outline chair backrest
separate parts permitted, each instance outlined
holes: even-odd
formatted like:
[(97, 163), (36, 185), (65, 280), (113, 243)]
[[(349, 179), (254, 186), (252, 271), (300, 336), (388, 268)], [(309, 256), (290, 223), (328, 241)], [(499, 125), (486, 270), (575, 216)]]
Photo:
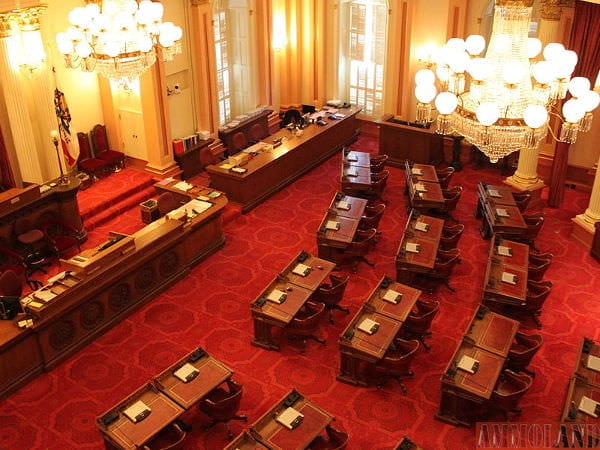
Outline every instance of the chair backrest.
[(22, 292), (22, 287), (21, 280), (17, 274), (12, 270), (5, 270), (0, 276), (0, 295), (3, 296), (20, 297)]
[(492, 394), (491, 402), (504, 411), (510, 411), (515, 409), (523, 395), (525, 394), (532, 384), (532, 378), (525, 374), (518, 374), (509, 369), (505, 369), (502, 374), (499, 382)]
[(302, 119), (301, 115), (299, 110), (294, 109), (290, 109), (285, 112), (282, 120), (281, 125), (280, 123), (281, 128), (285, 127), (291, 123), (300, 123)]
[(527, 291), (525, 304), (523, 308), (529, 311), (537, 311), (541, 310), (544, 303), (551, 291), (552, 286), (552, 282), (541, 282), (529, 281)]
[(346, 249), (345, 253), (353, 255), (360, 255), (364, 256), (369, 253), (375, 243), (375, 238), (377, 233), (377, 229), (369, 229), (367, 230), (357, 230), (356, 235), (357, 240), (351, 242)]
[(29, 218), (25, 217), (22, 217), (15, 220), (13, 227), (14, 233), (17, 237), (18, 236), (29, 231), (33, 229), (33, 225)]
[(530, 258), (528, 269), (528, 280), (540, 281), (550, 265), (551, 261), (550, 259), (536, 261), (532, 261)]
[(444, 210), (450, 212), (455, 210), (459, 200), (462, 194), (463, 188), (462, 186), (456, 186), (456, 187), (442, 191), (444, 198)]
[(164, 215), (173, 210), (177, 208), (179, 205), (174, 195), (170, 192), (164, 192), (158, 197), (157, 202), (158, 208), (161, 215)]
[(535, 238), (539, 233), (545, 221), (545, 217), (543, 213), (528, 215), (524, 215), (523, 218), (527, 226), (527, 230), (526, 235), (530, 238)]
[(439, 250), (437, 256), (433, 271), (432, 276), (437, 277), (445, 278), (450, 276), (455, 266), (458, 264), (460, 256), (460, 252), (457, 248), (447, 251)]
[(249, 134), (251, 140), (257, 142), (263, 139), (268, 136), (268, 131), (262, 123), (255, 123), (250, 127)]
[(325, 311), (325, 304), (320, 302), (313, 302), (309, 301), (305, 303), (305, 312), (303, 315), (297, 314), (292, 320), (288, 326), (288, 328), (299, 334), (306, 333), (308, 334), (313, 332), (317, 328), (322, 317)]
[(449, 166), (443, 169), (436, 170), (437, 175), (439, 184), (442, 189), (447, 189), (452, 178), (455, 172), (454, 168)]
[(407, 329), (411, 332), (419, 334), (427, 332), (430, 328), (433, 320), (439, 311), (440, 307), (439, 301), (435, 300), (427, 302), (426, 301), (418, 300), (416, 304), (417, 308), (417, 312), (411, 312), (404, 323)]
[(382, 171), (371, 175), (371, 184), (370, 189), (373, 193), (377, 194), (381, 194), (385, 188), (390, 173), (387, 169)]
[(379, 204), (378, 206), (370, 208), (365, 208), (366, 215), (361, 217), (360, 224), (361, 228), (373, 228), (377, 229), (386, 207), (384, 204)]
[(89, 137), (87, 133), (79, 132), (78, 131), (77, 136), (79, 147), (79, 152), (78, 161), (82, 161), (88, 159), (92, 157)]
[(517, 332), (514, 343), (509, 350), (508, 359), (508, 363), (510, 367), (518, 371), (528, 366), (534, 356), (540, 348), (543, 342), (543, 337), (539, 334), (530, 335), (521, 332)]
[(520, 212), (524, 212), (526, 209), (531, 199), (531, 192), (529, 191), (524, 191), (520, 192), (513, 192), (512, 195), (520, 211)]
[(464, 224), (457, 224), (452, 230), (447, 232), (443, 232), (442, 236), (440, 240), (440, 248), (447, 250), (452, 249), (456, 247), (463, 233), (464, 229)]
[(329, 277), (331, 284), (321, 284), (313, 297), (315, 301), (321, 302), (327, 305), (337, 304), (341, 301), (349, 279), (349, 275), (345, 274), (337, 275), (332, 273)]
[(227, 393), (219, 392), (219, 395), (215, 395), (216, 399), (212, 400), (210, 395), (203, 401), (202, 410), (213, 419), (217, 421), (227, 421), (235, 416), (239, 409), (243, 392), (243, 386), (229, 379), (227, 382), (229, 392)]
[(408, 372), (410, 368), (410, 365), (416, 354), (416, 353), (420, 345), (418, 340), (404, 340), (397, 337), (394, 341), (395, 351), (388, 351), (384, 356), (383, 361), (385, 365), (395, 371), (397, 370), (401, 372)]
[(231, 143), (232, 146), (230, 154), (232, 153), (236, 153), (248, 147), (248, 141), (246, 136), (242, 131), (238, 131), (232, 136)]
[(348, 441), (349, 437), (348, 433), (338, 430), (331, 426), (327, 426), (326, 430), (329, 440), (329, 444), (328, 448), (332, 450), (341, 450), (346, 448)]
[(104, 151), (109, 150), (108, 138), (105, 125), (100, 124), (96, 124), (92, 129), (90, 133), (92, 144), (92, 148), (94, 156), (95, 156)]

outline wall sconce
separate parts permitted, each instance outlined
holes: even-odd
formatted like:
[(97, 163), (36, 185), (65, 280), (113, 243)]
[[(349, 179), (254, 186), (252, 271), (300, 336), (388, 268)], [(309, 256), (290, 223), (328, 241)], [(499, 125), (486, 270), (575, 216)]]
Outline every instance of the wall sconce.
[(19, 9), (0, 15), (0, 26), (5, 36), (14, 36), (9, 42), (11, 61), (14, 65), (27, 70), (30, 74), (42, 65), (46, 59), (46, 55), (40, 31), (40, 24), (39, 19), (46, 6), (40, 6), (36, 7)]

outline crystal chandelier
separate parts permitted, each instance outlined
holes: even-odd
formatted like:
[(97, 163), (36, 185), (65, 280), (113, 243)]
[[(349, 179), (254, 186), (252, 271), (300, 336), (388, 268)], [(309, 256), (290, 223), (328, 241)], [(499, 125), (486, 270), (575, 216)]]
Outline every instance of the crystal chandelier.
[(70, 12), (68, 17), (72, 26), (65, 32), (56, 35), (58, 50), (63, 54), (65, 63), (68, 68), (78, 68), (87, 72), (95, 71), (123, 86), (127, 86), (156, 62), (157, 52), (166, 60), (172, 60), (174, 55), (181, 52), (182, 29), (171, 22), (162, 22), (163, 12), (163, 4), (149, 0), (136, 1), (132, 0), (88, 0), (86, 7), (77, 7)]
[(448, 41), (428, 68), (416, 72), (417, 122), (431, 122), (432, 101), (438, 112), (436, 132), (443, 134), (459, 134), (484, 152), (493, 162), (513, 152), (526, 148), (535, 148), (549, 131), (549, 114), (560, 116), (554, 109), (569, 91), (571, 98), (562, 104), (563, 122), (558, 140), (572, 144), (576, 141), (578, 131), (589, 131), (593, 112), (600, 101), (600, 94), (590, 89), (590, 81), (582, 77), (570, 78), (578, 59), (576, 53), (565, 49), (562, 44), (550, 43), (542, 50), (542, 45), (538, 38), (527, 38), (533, 0), (496, 0), (492, 33), (485, 57), (480, 57), (486, 45), (484, 37), (472, 34), (466, 40), (453, 38)]

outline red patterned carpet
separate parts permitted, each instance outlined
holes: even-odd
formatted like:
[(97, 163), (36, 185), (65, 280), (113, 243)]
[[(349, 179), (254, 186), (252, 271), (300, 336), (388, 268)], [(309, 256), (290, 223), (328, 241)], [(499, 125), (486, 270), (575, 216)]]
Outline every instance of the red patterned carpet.
[[(463, 255), (452, 281), (456, 294), (442, 287), (433, 295), (441, 301), (441, 311), (433, 324), (432, 351), (418, 354), (413, 365), (415, 378), (407, 380), (408, 394), (404, 396), (394, 381), (382, 389), (353, 387), (335, 380), (339, 365), (338, 338), (351, 316), (336, 313), (335, 326), (323, 322), (320, 333), (327, 341), (325, 346), (310, 341), (305, 357), (287, 342), (279, 354), (250, 346), (253, 332), (249, 305), (285, 264), (302, 249), (316, 253), (315, 230), (337, 187), (340, 158), (338, 154), (246, 215), (230, 213), (224, 227), (227, 240), (224, 248), (197, 266), (187, 277), (48, 374), (42, 375), (0, 404), (0, 450), (104, 448), (94, 418), (195, 347), (201, 346), (235, 370), (234, 378), (245, 386), (241, 410), (253, 422), (293, 386), (337, 417), (337, 425), (350, 433), (349, 449), (390, 449), (406, 434), (426, 449), (475, 449), (474, 430), (451, 426), (433, 419), (439, 403), (441, 375), (480, 300), (489, 242), (481, 240), (473, 214), (478, 180), (499, 184), (502, 178), (495, 169), (475, 170), (469, 167), (455, 175), (453, 183), (466, 187), (455, 216), (467, 226), (459, 246)], [(546, 276), (556, 284), (542, 314), (544, 345), (531, 364), (537, 374), (532, 387), (521, 402), (523, 412), (518, 421), (542, 423), (558, 421), (582, 336), (600, 339), (600, 282), (598, 263), (569, 238), (572, 217), (586, 209), (590, 194), (569, 190), (562, 209), (545, 208), (547, 219), (536, 246), (556, 256)], [(361, 265), (357, 274), (352, 275), (344, 301), (353, 314), (383, 274), (395, 275), (394, 259), (406, 218), (403, 173), (393, 168), (385, 195), (389, 202), (381, 227), (383, 234), (371, 258), (376, 264), (375, 268)], [(220, 425), (207, 433), (202, 430), (207, 418), (197, 411), (185, 419), (194, 427), (181, 449), (219, 449), (226, 445), (226, 433)], [(90, 245), (102, 241), (109, 229), (130, 232), (142, 225), (136, 207), (90, 233)], [(377, 152), (377, 142), (364, 136), (352, 147)], [(234, 422), (231, 427), (236, 434), (243, 429), (243, 423)]]

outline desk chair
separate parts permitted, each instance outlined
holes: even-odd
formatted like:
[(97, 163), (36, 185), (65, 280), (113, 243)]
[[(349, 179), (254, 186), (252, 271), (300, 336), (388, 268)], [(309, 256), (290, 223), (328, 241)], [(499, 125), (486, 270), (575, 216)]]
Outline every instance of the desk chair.
[(243, 386), (231, 380), (227, 380), (227, 390), (220, 387), (214, 389), (199, 403), (199, 409), (213, 420), (205, 427), (205, 432), (218, 423), (224, 423), (227, 430), (229, 440), (233, 439), (233, 434), (229, 426), (229, 421), (233, 420), (237, 420), (246, 422), (248, 418), (244, 415), (238, 415), (243, 391)]
[(424, 338), (431, 336), (431, 323), (439, 311), (440, 307), (439, 301), (435, 300), (429, 301), (417, 300), (416, 305), (417, 311), (410, 313), (403, 324), (402, 329), (403, 333), (409, 338), (415, 338), (429, 351), (430, 347)]
[(528, 276), (528, 280), (541, 281), (543, 276), (550, 265), (553, 258), (552, 253), (538, 254), (531, 253), (529, 256)]
[(292, 123), (297, 124), (301, 123), (302, 119), (302, 117), (299, 111), (295, 109), (291, 109), (289, 110), (288, 110), (284, 113), (283, 118), (280, 124), (280, 128), (284, 128), (288, 125)]
[(23, 255), (0, 243), (0, 274), (10, 270), (16, 274), (20, 279), (25, 281), (32, 290), (38, 289), (42, 284), (41, 282), (29, 278), (29, 271)]
[[(360, 219), (358, 227), (363, 230), (374, 228), (374, 229), (378, 229), (380, 221), (386, 208), (385, 204), (381, 203), (376, 206), (370, 207), (367, 206), (365, 209), (365, 214)], [(378, 230), (377, 234), (382, 234)]]
[(333, 316), (333, 310), (339, 310), (349, 315), (349, 310), (339, 304), (343, 297), (349, 278), (349, 276), (345, 274), (329, 274), (330, 283), (322, 283), (311, 297), (311, 301), (323, 303), (329, 315), (329, 321), (332, 325), (334, 323)]
[(509, 369), (505, 369), (502, 373), (498, 382), (491, 396), (490, 402), (492, 408), (498, 409), (503, 412), (506, 416), (510, 413), (520, 414), (521, 410), (517, 407), (520, 400), (531, 386), (533, 381), (532, 377), (526, 374), (519, 374)]
[(77, 135), (79, 146), (79, 155), (77, 161), (78, 170), (86, 173), (91, 179), (93, 181), (97, 180), (100, 176), (105, 175), (108, 167), (108, 163), (101, 159), (92, 157), (91, 149), (88, 135), (85, 133), (78, 132)]
[(541, 281), (537, 282), (529, 279), (527, 289), (526, 300), (524, 305), (522, 305), (522, 311), (530, 315), (537, 327), (541, 329), (541, 323), (538, 318), (541, 314), (543, 305), (550, 293), (552, 288), (552, 281)]
[(164, 192), (158, 197), (157, 202), (160, 215), (163, 216), (169, 212), (179, 207), (180, 203), (176, 199), (174, 194), (170, 192)]
[(536, 334), (530, 335), (518, 331), (515, 337), (515, 342), (510, 346), (508, 357), (507, 364), (510, 369), (516, 372), (524, 372), (534, 377), (535, 373), (527, 368), (532, 359), (540, 348), (543, 342), (543, 338), (542, 335)]
[(21, 277), (15, 272), (9, 269), (4, 271), (0, 275), (0, 296), (16, 297), (20, 297), (22, 293), (22, 286)]
[(523, 213), (526, 209), (531, 199), (531, 192), (527, 190), (526, 191), (518, 192), (513, 192), (512, 195), (521, 213)]
[(48, 241), (50, 242), (57, 257), (62, 256), (75, 248), (81, 251), (80, 242), (77, 236), (78, 235), (77, 230), (62, 221), (55, 219), (46, 221), (42, 226), (42, 229)]
[(288, 339), (298, 339), (300, 342), (300, 348), (303, 355), (306, 351), (306, 345), (307, 339), (311, 339), (325, 345), (325, 340), (315, 334), (318, 328), (322, 317), (325, 311), (325, 304), (318, 302), (307, 301), (304, 305), (292, 320), (285, 328)]
[(337, 429), (330, 425), (327, 425), (326, 429), (327, 437), (322, 436), (318, 436), (310, 443), (308, 447), (312, 450), (341, 450), (346, 448), (348, 441), (349, 437), (348, 433)]
[(370, 159), (370, 170), (372, 174), (376, 174), (381, 172), (385, 169), (386, 163), (388, 159), (388, 155), (384, 154), (383, 155), (371, 156)]
[(407, 394), (407, 389), (403, 382), (403, 378), (410, 377), (414, 375), (410, 368), (411, 363), (414, 358), (419, 347), (419, 341), (415, 340), (406, 341), (402, 339), (396, 338), (393, 344), (386, 352), (383, 358), (375, 364), (375, 374), (381, 377), (376, 386), (381, 389), (389, 379), (396, 379), (399, 383), (403, 394)]
[(93, 127), (90, 133), (92, 145), (95, 157), (102, 160), (116, 172), (120, 171), (124, 166), (125, 156), (123, 152), (112, 150), (109, 147), (108, 138), (105, 125), (98, 124)]
[(13, 230), (17, 241), (22, 249), (23, 259), (27, 270), (26, 275), (27, 279), (32, 274), (38, 271), (46, 273), (45, 267), (51, 264), (50, 260), (54, 253), (50, 244), (43, 231), (33, 226), (28, 218), (22, 217), (15, 221)]
[(434, 209), (433, 212), (438, 214), (443, 217), (451, 219), (456, 222), (458, 222), (458, 220), (454, 218), (453, 214), (461, 197), (463, 190), (463, 186), (456, 186), (450, 189), (443, 189), (442, 192), (444, 200), (444, 204), (442, 207)]
[(269, 135), (268, 131), (264, 125), (260, 123), (255, 123), (250, 127), (249, 132), (250, 140), (254, 142), (255, 143), (260, 141)]
[(534, 251), (539, 252), (539, 249), (535, 248), (534, 241), (539, 233), (545, 221), (545, 217), (544, 213), (537, 213), (535, 214), (527, 215), (523, 215), (523, 218), (526, 224), (527, 228), (524, 232), (516, 235), (503, 234), (503, 237), (520, 242), (528, 244)]
[(357, 272), (359, 262), (363, 262), (372, 267), (374, 267), (375, 264), (366, 259), (366, 256), (371, 250), (375, 244), (375, 240), (377, 233), (377, 229), (361, 230), (360, 229), (356, 231), (355, 239), (346, 248), (343, 254), (344, 260), (348, 261), (352, 263), (352, 269), (353, 273)]
[(439, 248), (443, 250), (450, 250), (456, 248), (459, 241), (463, 233), (465, 228), (464, 224), (458, 223), (447, 228), (444, 226), (439, 244)]
[(235, 154), (248, 147), (249, 143), (247, 137), (242, 131), (238, 131), (232, 136), (231, 141), (231, 148), (228, 148), (228, 156)]
[(423, 290), (427, 290), (431, 295), (439, 283), (443, 283), (450, 291), (455, 292), (454, 288), (450, 286), (449, 281), (455, 266), (460, 262), (460, 250), (456, 248), (448, 251), (439, 250), (437, 254), (434, 266), (429, 272), (416, 274), (415, 280)]
[(449, 184), (456, 170), (452, 167), (450, 166), (443, 169), (436, 169), (436, 172), (440, 186), (443, 189), (448, 189)]

